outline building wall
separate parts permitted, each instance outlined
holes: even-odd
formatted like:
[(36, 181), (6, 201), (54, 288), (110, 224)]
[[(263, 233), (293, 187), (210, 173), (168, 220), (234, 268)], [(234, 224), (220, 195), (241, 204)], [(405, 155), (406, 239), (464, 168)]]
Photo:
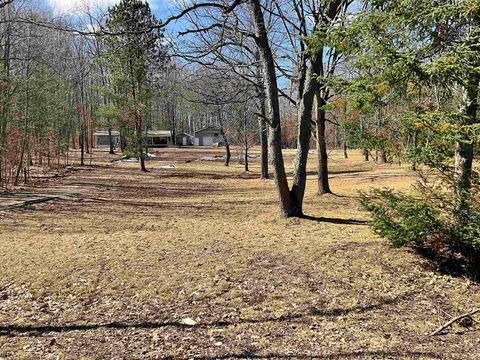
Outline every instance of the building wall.
[[(94, 136), (95, 140), (95, 147), (109, 147), (110, 144), (108, 135), (96, 135)], [(120, 137), (116, 135), (113, 135), (112, 138), (114, 146), (116, 147), (119, 145), (120, 141)]]
[(148, 136), (146, 140), (148, 140), (146, 142), (148, 147), (167, 147), (172, 145), (172, 142), (170, 137), (150, 136)]
[(210, 146), (214, 144), (223, 140), (221, 137), (220, 132), (217, 130), (213, 131), (209, 131), (201, 132), (195, 134), (195, 145), (198, 146)]
[(188, 136), (184, 135), (178, 135), (176, 138), (176, 145), (187, 146), (192, 145), (193, 143), (193, 137)]

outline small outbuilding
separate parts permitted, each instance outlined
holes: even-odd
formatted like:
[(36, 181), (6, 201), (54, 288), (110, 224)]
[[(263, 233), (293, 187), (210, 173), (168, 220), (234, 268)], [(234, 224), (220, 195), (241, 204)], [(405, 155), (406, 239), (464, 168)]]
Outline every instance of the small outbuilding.
[(193, 145), (194, 141), (194, 136), (184, 132), (176, 134), (176, 145), (185, 146), (189, 146)]
[[(94, 132), (94, 145), (96, 148), (103, 147), (108, 147), (110, 146), (109, 131), (105, 130), (98, 130)], [(120, 143), (120, 133), (117, 131), (112, 131), (114, 130), (111, 131), (112, 141), (115, 148), (119, 147)]]
[(155, 131), (151, 130), (153, 131), (147, 131), (146, 140), (145, 142), (148, 147), (167, 147), (172, 145), (172, 132), (169, 130), (159, 130)]
[(210, 146), (216, 144), (220, 144), (224, 142), (224, 140), (221, 134), (220, 129), (214, 126), (210, 126), (203, 129), (196, 131), (194, 137), (194, 146)]

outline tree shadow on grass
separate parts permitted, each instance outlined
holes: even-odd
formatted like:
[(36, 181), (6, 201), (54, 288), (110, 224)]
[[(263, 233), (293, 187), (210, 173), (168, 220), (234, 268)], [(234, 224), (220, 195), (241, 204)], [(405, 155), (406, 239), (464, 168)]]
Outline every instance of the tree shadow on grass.
[[(353, 177), (355, 178), (359, 176), (363, 173), (371, 172), (371, 170), (367, 169), (354, 169), (350, 170), (329, 170), (329, 175), (333, 177), (333, 175), (352, 175), (348, 177)], [(307, 171), (307, 176), (317, 176), (319, 171), (315, 170), (309, 170), (311, 171)], [(290, 177), (293, 176), (293, 171), (290, 171), (286, 174)]]
[[(239, 353), (232, 353), (211, 357), (194, 357), (194, 359), (199, 360), (228, 359), (343, 359), (376, 358), (398, 358), (402, 357), (415, 358), (419, 357), (424, 358), (439, 359), (438, 354), (430, 352), (406, 351), (407, 352), (395, 351), (366, 351), (346, 352), (342, 352), (318, 355), (313, 355), (305, 353), (298, 353), (298, 352), (290, 354), (269, 353), (263, 354), (257, 352), (253, 350), (246, 350)], [(169, 359), (168, 357), (164, 359)]]
[(305, 215), (301, 218), (317, 222), (328, 223), (343, 225), (369, 225), (370, 223), (369, 221), (354, 219), (331, 218), (325, 217), (316, 217), (308, 215)]
[(380, 309), (386, 306), (398, 303), (405, 299), (410, 297), (413, 293), (405, 293), (393, 298), (382, 299), (372, 304), (345, 308), (322, 309), (314, 308), (302, 313), (298, 313), (288, 314), (276, 317), (244, 319), (227, 320), (199, 323), (193, 326), (177, 321), (153, 322), (117, 322), (89, 324), (49, 325), (43, 325), (39, 326), (31, 325), (12, 325), (0, 326), (0, 337), (5, 336), (15, 336), (19, 334), (27, 334), (31, 336), (40, 336), (46, 333), (63, 333), (75, 331), (88, 331), (102, 329), (127, 330), (130, 329), (157, 329), (167, 327), (171, 327), (187, 329), (202, 329), (223, 328), (237, 325), (267, 323), (270, 322), (286, 322), (300, 319), (308, 316), (319, 317), (336, 317), (354, 313), (358, 314)]

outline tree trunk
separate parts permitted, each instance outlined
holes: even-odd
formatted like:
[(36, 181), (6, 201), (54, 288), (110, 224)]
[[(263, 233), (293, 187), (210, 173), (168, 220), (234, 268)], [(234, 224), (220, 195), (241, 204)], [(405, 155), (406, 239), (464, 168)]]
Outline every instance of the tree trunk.
[(369, 160), (370, 155), (368, 149), (364, 149), (362, 150), (363, 160), (365, 161), (369, 161), (370, 159)]
[(85, 144), (85, 134), (84, 125), (83, 123), (81, 124), (80, 137), (81, 156), (81, 160), (80, 165), (83, 166), (84, 166), (84, 162)]
[(280, 109), (279, 103), (276, 70), (275, 64), (270, 46), (265, 24), (262, 8), (259, 0), (248, 0), (249, 9), (255, 33), (255, 41), (259, 51), (263, 70), (268, 112), (268, 118), (270, 126), (269, 143), (270, 151), (272, 158), (276, 186), (281, 214), (286, 217), (291, 216), (291, 208), (289, 187), (285, 169), (282, 151), (281, 138)]
[(226, 152), (225, 162), (224, 164), (225, 166), (229, 166), (231, 158), (231, 151), (230, 146), (228, 142), (225, 142), (225, 146)]
[(143, 149), (138, 150), (140, 151), (140, 165), (141, 171), (146, 172), (147, 172), (147, 170), (145, 164), (145, 157), (143, 153)]
[(124, 127), (122, 125), (120, 128), (120, 151), (123, 153), (125, 151), (126, 147), (126, 140), (125, 133), (126, 131)]
[[(468, 202), (470, 196), (470, 192), (472, 177), (472, 169), (474, 154), (474, 143), (472, 135), (463, 132), (461, 141), (457, 141), (455, 153), (455, 167), (454, 190), (456, 198), (458, 215), (461, 216), (467, 212), (469, 207)], [(474, 125), (477, 121), (476, 119), (478, 107), (478, 94), (479, 78), (472, 78), (464, 89), (462, 112), (465, 116), (462, 121), (462, 125)]]
[(346, 139), (343, 143), (343, 149), (344, 159), (348, 159), (348, 149), (347, 142)]
[[(6, 182), (7, 174), (5, 154), (6, 147), (5, 145), (7, 129), (9, 120), (11, 88), (10, 87), (10, 56), (11, 38), (10, 40), (11, 32), (11, 23), (7, 21), (6, 32), (4, 36), (3, 57), (4, 86), (0, 87), (0, 186), (5, 182), (6, 187)], [(6, 20), (10, 20), (11, 6), (8, 6), (5, 11), (6, 15)], [(2, 164), (5, 165), (5, 169), (2, 168)]]
[(220, 134), (224, 141), (226, 153), (225, 161), (224, 165), (228, 167), (230, 163), (231, 157), (231, 152), (230, 145), (228, 139), (224, 130), (223, 121), (221, 117), (221, 112), (220, 107), (218, 107), (217, 112), (217, 118), (219, 126)]
[(249, 172), (249, 168), (248, 153), (248, 148), (247, 141), (245, 141), (244, 158), (244, 170), (245, 172)]
[(173, 145), (177, 145), (176, 142), (176, 120), (175, 107), (173, 104), (169, 104), (169, 114), (171, 118), (172, 137), (172, 143)]
[(85, 128), (85, 150), (87, 154), (90, 154), (90, 147), (89, 134), (88, 136), (89, 132), (88, 119)]
[[(376, 147), (375, 152), (375, 160), (378, 162), (383, 164), (387, 162), (385, 149), (383, 143), (383, 138), (379, 146)], [(376, 113), (376, 128), (375, 130), (377, 141), (381, 138), (381, 129), (383, 125), (382, 118), (382, 110), (380, 107)]]
[(137, 114), (136, 128), (135, 131), (137, 142), (137, 150), (139, 158), (141, 171), (146, 172), (147, 170), (145, 164), (145, 156), (143, 144), (142, 123), (142, 121), (139, 115)]
[(300, 100), (298, 111), (299, 126), (297, 140), (297, 151), (294, 166), (293, 183), (291, 193), (292, 215), (301, 217), (303, 214), (303, 201), (305, 192), (307, 175), (306, 169), (310, 144), (312, 125), (312, 117), (315, 94), (318, 86), (315, 75), (320, 73), (319, 68), (322, 64), (322, 55), (313, 55), (307, 69), (303, 93)]
[[(24, 161), (25, 153), (29, 144), (29, 129), (28, 125), (29, 113), (29, 81), (27, 78), (26, 89), (26, 99), (24, 113), (24, 128), (22, 141), (22, 145), (20, 155), (20, 160), (18, 165), (14, 183), (15, 187), (18, 185), (20, 176), (22, 169), (25, 170), (23, 165)], [(30, 68), (30, 63), (28, 60), (27, 65), (27, 75)], [(28, 53), (30, 53), (30, 42), (28, 48)]]
[(265, 92), (263, 82), (263, 78), (261, 66), (259, 65), (260, 61), (260, 56), (257, 50), (256, 55), (257, 66), (256, 77), (257, 87), (256, 85), (257, 96), (259, 103), (259, 107), (260, 115), (258, 118), (260, 135), (261, 157), (261, 172), (260, 179), (269, 179), (269, 174), (268, 143), (268, 132), (266, 120), (266, 115)]
[(115, 154), (113, 140), (112, 132), (112, 128), (110, 126), (108, 129), (109, 141), (109, 145), (110, 149), (109, 153), (111, 154)]
[[(414, 149), (415, 155), (417, 151), (417, 140), (418, 134), (417, 130), (415, 130), (413, 136), (413, 143)], [(413, 158), (412, 169), (414, 171), (416, 171), (417, 170), (416, 155)]]
[(318, 162), (318, 183), (317, 194), (322, 195), (327, 193), (331, 193), (329, 184), (328, 171), (328, 156), (327, 151), (325, 130), (326, 126), (326, 116), (325, 111), (322, 107), (325, 105), (325, 101), (321, 95), (320, 91), (317, 91), (316, 95), (317, 103), (317, 119), (316, 126)]
[(380, 147), (378, 151), (379, 157), (380, 164), (381, 163), (383, 164), (387, 163), (387, 158), (385, 149), (382, 147)]
[(260, 133), (261, 155), (261, 179), (269, 179), (269, 170), (268, 147), (268, 131), (266, 122), (264, 118), (259, 119), (260, 125)]

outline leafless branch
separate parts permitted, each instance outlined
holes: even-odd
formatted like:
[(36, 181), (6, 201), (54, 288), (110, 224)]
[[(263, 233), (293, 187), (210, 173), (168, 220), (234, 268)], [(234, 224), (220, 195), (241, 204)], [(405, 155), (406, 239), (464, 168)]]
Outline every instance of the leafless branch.
[(438, 335), (441, 333), (446, 329), (455, 323), (462, 320), (466, 318), (472, 317), (474, 315), (478, 313), (480, 313), (480, 308), (476, 308), (476, 309), (458, 316), (450, 320), (444, 324), (442, 325), (429, 335), (432, 336)]

